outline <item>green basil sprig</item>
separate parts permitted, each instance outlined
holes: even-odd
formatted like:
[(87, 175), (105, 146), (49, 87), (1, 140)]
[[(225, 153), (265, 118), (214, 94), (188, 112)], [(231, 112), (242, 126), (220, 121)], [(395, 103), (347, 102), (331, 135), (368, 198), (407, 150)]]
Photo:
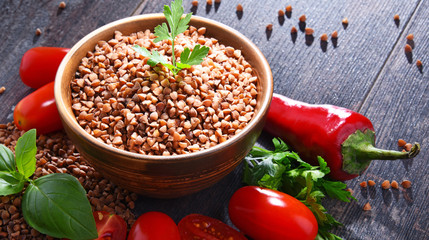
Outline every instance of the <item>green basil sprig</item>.
[(98, 237), (95, 221), (92, 214), (92, 210), (84, 189), (76, 178), (67, 174), (55, 173), (44, 176), (34, 180), (29, 179), (34, 173), (36, 168), (36, 160), (35, 156), (37, 151), (36, 142), (36, 130), (33, 129), (26, 132), (23, 136), (18, 139), (15, 149), (16, 158), (13, 152), (4, 145), (0, 145), (0, 195), (4, 196), (18, 193), (22, 191), (26, 182), (30, 182), (23, 195), (22, 208), (24, 218), (29, 225), (40, 232), (57, 238), (80, 239), (93, 239)]

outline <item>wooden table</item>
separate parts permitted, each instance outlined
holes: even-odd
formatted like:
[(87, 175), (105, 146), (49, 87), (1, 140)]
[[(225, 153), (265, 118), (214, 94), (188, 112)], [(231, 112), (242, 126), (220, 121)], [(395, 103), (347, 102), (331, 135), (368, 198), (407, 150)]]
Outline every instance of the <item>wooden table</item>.
[[(325, 200), (328, 211), (344, 225), (333, 232), (346, 239), (429, 239), (429, 194), (428, 169), (429, 81), (428, 73), (429, 55), (429, 0), (380, 0), (376, 1), (328, 0), (291, 1), (229, 0), (210, 6), (201, 0), (197, 8), (192, 8), (191, 0), (184, 0), (185, 12), (193, 11), (196, 15), (213, 19), (235, 28), (249, 38), (261, 49), (271, 66), (274, 78), (274, 91), (296, 99), (312, 103), (326, 103), (346, 107), (362, 113), (372, 120), (377, 132), (376, 146), (388, 149), (397, 149), (397, 139), (402, 138), (412, 142), (421, 142), (422, 150), (417, 159), (391, 162), (375, 161), (362, 176), (347, 182), (358, 201), (345, 203), (334, 200)], [(1, 0), (0, 5), (0, 87), (5, 86), (6, 90), (0, 97), (0, 123), (10, 122), (12, 118), (12, 108), (19, 100), (33, 91), (21, 82), (18, 69), (23, 53), (32, 47), (41, 46), (71, 47), (80, 39), (93, 30), (107, 23), (132, 15), (159, 12), (170, 1), (130, 0), (119, 1), (111, 0), (100, 1), (70, 0), (64, 10), (58, 9), (59, 1), (13, 0)], [(195, 194), (177, 199), (163, 200), (140, 197), (134, 210), (136, 215), (153, 210), (165, 212), (177, 221), (189, 213), (199, 213), (220, 219), (229, 224), (227, 205), (232, 193), (241, 186), (242, 171), (241, 166), (215, 185)], [(314, 39), (310, 42), (299, 29), (296, 39), (290, 35), (291, 26), (299, 27), (298, 19), (303, 13), (307, 16), (306, 26), (314, 29)], [(409, 190), (381, 190), (380, 183), (385, 179), (399, 181), (410, 179), (414, 185)], [(407, 57), (404, 51), (406, 36), (414, 33), (414, 47), (412, 56)], [(332, 42), (330, 38), (327, 45), (321, 44), (319, 36), (324, 33), (330, 34), (334, 31), (338, 31), (338, 41)], [(377, 186), (371, 189), (361, 189), (358, 183), (370, 179), (376, 180)], [(278, 11), (291, 3), (293, 9), (291, 16), (278, 17)], [(259, 145), (270, 147), (271, 137), (264, 133), (258, 141)], [(368, 202), (372, 205), (372, 211), (362, 211), (363, 205)], [(244, 9), (242, 14), (236, 14), (236, 7), (240, 2)], [(417, 69), (416, 62), (419, 58), (423, 63), (423, 69)], [(271, 32), (266, 31), (267, 24), (274, 24)], [(36, 27), (43, 31), (39, 37), (35, 35)], [(348, 18), (348, 27), (342, 25), (343, 18)], [(393, 21), (396, 13), (401, 17), (399, 22)]]

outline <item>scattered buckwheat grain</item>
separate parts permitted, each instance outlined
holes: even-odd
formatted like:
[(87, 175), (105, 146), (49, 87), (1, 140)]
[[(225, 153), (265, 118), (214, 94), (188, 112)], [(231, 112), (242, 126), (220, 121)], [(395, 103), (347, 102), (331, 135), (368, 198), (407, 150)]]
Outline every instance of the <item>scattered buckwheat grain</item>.
[(43, 33), (42, 32), (40, 28), (37, 28), (35, 32), (36, 37), (37, 36), (39, 36)]
[(395, 21), (399, 21), (400, 19), (399, 15), (397, 13), (395, 16), (394, 14), (394, 19)]
[(335, 38), (334, 39), (338, 38), (338, 34), (337, 31), (335, 31), (331, 34), (331, 38)]
[(367, 183), (368, 182), (364, 181), (360, 183), (360, 185), (362, 188), (366, 188), (367, 187)]
[(306, 20), (306, 15), (301, 15), (299, 18), (300, 23), (301, 22), (305, 22)]
[(365, 204), (363, 208), (364, 211), (368, 211), (371, 210), (371, 206), (369, 202)]
[(376, 183), (372, 180), (368, 180), (368, 185), (372, 187), (375, 186)]
[(325, 33), (323, 33), (320, 38), (320, 40), (325, 42), (328, 41), (328, 35)]
[(406, 36), (406, 39), (410, 41), (413, 41), (414, 37), (413, 34), (410, 34)]
[(282, 17), (283, 15), (284, 17), (285, 13), (283, 10), (279, 10), (278, 12), (278, 16)]
[(290, 5), (286, 6), (285, 10), (287, 10), (285, 11), (289, 13), (292, 12), (292, 7), (293, 6)]
[(192, 0), (192, 5), (195, 7), (199, 6), (198, 5), (198, 0), (194, 0), (193, 2)]
[(398, 139), (398, 147), (404, 147), (406, 145), (406, 141), (403, 139)]
[(243, 11), (243, 6), (240, 4), (238, 4), (236, 8), (236, 11), (241, 12)]
[(59, 7), (60, 9), (64, 9), (66, 7), (66, 3), (63, 1), (64, 2), (60, 2)]
[(296, 34), (297, 32), (296, 26), (295, 28), (294, 25), (291, 29), (291, 34)]
[(406, 143), (404, 147), (405, 150), (409, 152), (412, 148), (412, 144), (410, 143)]
[(406, 44), (404, 48), (406, 54), (407, 53), (411, 53), (412, 51), (412, 47), (408, 44)]
[(215, 0), (215, 3), (221, 3), (221, 0)]
[(267, 30), (271, 31), (273, 28), (273, 24), (268, 24), (266, 27)]
[[(35, 157), (36, 163), (35, 165), (36, 169), (31, 179), (33, 180), (52, 173), (58, 173), (69, 174), (75, 177), (81, 184), (87, 193), (87, 197), (91, 205), (92, 211), (104, 211), (121, 216), (127, 224), (128, 229), (133, 225), (135, 217), (131, 210), (137, 199), (137, 194), (128, 191), (117, 186), (113, 183), (106, 179), (82, 158), (76, 148), (63, 132), (52, 134), (37, 136), (37, 153)], [(0, 235), (0, 239), (54, 239), (37, 231), (28, 225), (23, 216), (22, 209), (22, 193), (0, 197)], [(0, 124), (0, 143), (11, 149), (15, 148), (17, 139), (25, 132), (20, 130), (12, 123)]]
[(401, 184), (403, 188), (407, 189), (411, 187), (411, 181), (407, 180), (403, 180)]
[(423, 67), (422, 66), (422, 64), (421, 60), (417, 60), (416, 62), (416, 66), (419, 68)]
[(312, 35), (314, 32), (315, 31), (311, 28), (305, 28), (305, 34), (308, 35)]
[(383, 181), (383, 183), (381, 185), (382, 188), (385, 189), (389, 189), (391, 185), (389, 180), (387, 180)]
[(342, 21), (343, 26), (344, 25), (348, 25), (348, 23), (349, 23), (347, 18), (344, 18)]
[(206, 1), (207, 5), (212, 5), (213, 3), (213, 1), (212, 0), (208, 0)]
[(399, 187), (399, 185), (397, 181), (393, 180), (391, 183), (391, 187), (395, 189), (398, 189)]
[(0, 94), (3, 94), (5, 91), (6, 89), (3, 85), (0, 89)]

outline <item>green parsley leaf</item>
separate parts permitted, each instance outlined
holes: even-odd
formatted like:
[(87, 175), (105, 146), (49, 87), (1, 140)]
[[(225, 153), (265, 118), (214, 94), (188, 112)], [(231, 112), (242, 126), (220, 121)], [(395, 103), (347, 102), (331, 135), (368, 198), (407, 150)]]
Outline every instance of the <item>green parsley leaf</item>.
[(323, 179), (321, 181), (321, 185), (329, 197), (337, 199), (346, 202), (350, 202), (350, 199), (356, 200), (351, 194), (350, 192), (345, 190), (347, 187), (346, 183), (335, 181), (331, 181)]
[(176, 63), (177, 67), (177, 68), (182, 69), (190, 68), (192, 66), (190, 65), (179, 62)]
[(324, 174), (328, 174), (330, 173), (330, 169), (331, 168), (327, 167), (327, 164), (322, 157), (318, 156), (318, 160), (320, 167), (320, 172), (321, 170)]
[(36, 160), (35, 156), (37, 152), (36, 141), (36, 129), (31, 129), (22, 135), (18, 140), (15, 148), (16, 160), (16, 164), (19, 172), (26, 178), (30, 177), (35, 172), (36, 166)]
[(168, 27), (166, 23), (161, 24), (163, 25), (159, 25), (155, 27), (154, 32), (154, 34), (158, 37), (154, 39), (155, 44), (156, 43), (163, 40), (171, 40), (173, 39), (169, 31)]
[(192, 52), (191, 53), (189, 48), (185, 48), (181, 54), (180, 58), (181, 62), (181, 63), (191, 65), (196, 65), (200, 64), (203, 60), (204, 57), (206, 57), (209, 51), (209, 48), (206, 46), (202, 46), (198, 44), (194, 47), (194, 48)]
[(155, 37), (154, 42), (156, 43), (163, 40), (171, 40), (172, 44), (172, 49), (171, 64), (156, 51), (150, 52), (146, 49), (136, 45), (132, 48), (140, 54), (150, 59), (146, 62), (152, 67), (159, 63), (160, 63), (166, 67), (176, 76), (180, 70), (202, 63), (203, 59), (209, 52), (209, 48), (205, 46), (196, 45), (191, 53), (189, 48), (185, 48), (181, 55), (181, 62), (176, 62), (175, 51), (175, 38), (180, 34), (186, 31), (192, 15), (192, 13), (188, 13), (183, 18), (184, 10), (182, 6), (182, 0), (176, 0), (171, 3), (171, 7), (165, 4), (163, 12), (168, 24), (164, 23), (155, 27), (154, 31)]
[(149, 65), (153, 67), (159, 63), (163, 64), (164, 65), (168, 64), (168, 63), (164, 57), (159, 54), (159, 52), (155, 51), (154, 50), (152, 54), (150, 51), (143, 47), (141, 47), (138, 45), (134, 45), (132, 48), (139, 54), (145, 57), (147, 57), (149, 58), (147, 62)]
[(174, 39), (178, 34), (183, 33), (188, 27), (187, 23), (188, 24), (190, 20), (192, 13), (188, 13), (183, 19), (182, 16), (184, 14), (184, 10), (182, 6), (182, 0), (176, 0), (171, 3), (171, 9), (168, 5), (164, 5), (164, 12), (163, 12), (165, 16), (170, 28), (171, 34), (170, 36)]
[(319, 166), (313, 166), (305, 162), (295, 153), (289, 150), (289, 147), (280, 139), (274, 138), (273, 142), (275, 149), (271, 151), (254, 146), (245, 159), (245, 164), (243, 180), (246, 184), (259, 186), (282, 191), (296, 198), (305, 204), (314, 214), (318, 222), (319, 228), (319, 232), (316, 239), (342, 239), (337, 236), (328, 232), (333, 228), (342, 225), (330, 215), (321, 203), (326, 196), (348, 202), (352, 199), (351, 193), (345, 190), (346, 184), (326, 179), (326, 175), (331, 171), (322, 157), (318, 157)]

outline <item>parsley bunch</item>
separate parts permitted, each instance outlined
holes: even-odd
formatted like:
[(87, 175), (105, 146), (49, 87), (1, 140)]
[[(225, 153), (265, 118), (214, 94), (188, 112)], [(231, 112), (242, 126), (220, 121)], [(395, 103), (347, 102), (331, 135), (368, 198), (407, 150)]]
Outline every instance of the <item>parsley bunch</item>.
[(170, 40), (172, 43), (172, 49), (171, 64), (167, 62), (167, 60), (156, 51), (151, 52), (145, 48), (134, 44), (133, 49), (138, 53), (150, 59), (146, 62), (152, 67), (160, 63), (172, 71), (175, 76), (180, 70), (192, 67), (190, 66), (200, 64), (207, 55), (209, 51), (208, 47), (197, 44), (192, 51), (188, 48), (184, 49), (180, 56), (180, 62), (176, 62), (174, 47), (175, 47), (175, 38), (180, 34), (186, 31), (188, 27), (192, 13), (188, 13), (182, 18), (184, 11), (182, 4), (182, 0), (176, 0), (171, 3), (171, 8), (165, 4), (163, 12), (166, 18), (168, 25), (165, 23), (154, 28), (154, 33), (156, 37), (154, 41), (156, 43), (165, 40)]
[(245, 159), (244, 181), (246, 184), (259, 186), (284, 192), (296, 198), (302, 202), (312, 211), (316, 218), (319, 226), (319, 230), (316, 240), (328, 239), (336, 240), (341, 238), (329, 232), (332, 228), (342, 225), (333, 218), (321, 204), (322, 199), (327, 196), (349, 203), (351, 199), (355, 199), (350, 192), (346, 191), (346, 184), (342, 182), (328, 180), (324, 177), (330, 172), (328, 165), (320, 156), (318, 159), (320, 166), (313, 166), (305, 162), (299, 157), (297, 153), (290, 151), (289, 147), (280, 139), (274, 138), (273, 141), (275, 149), (271, 151), (264, 149), (255, 146)]

